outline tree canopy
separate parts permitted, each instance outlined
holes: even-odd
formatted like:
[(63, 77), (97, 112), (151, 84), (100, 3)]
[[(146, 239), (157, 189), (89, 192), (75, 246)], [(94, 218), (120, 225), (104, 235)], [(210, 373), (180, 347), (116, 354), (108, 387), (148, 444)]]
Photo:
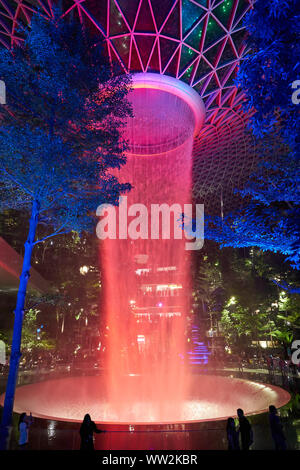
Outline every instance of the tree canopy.
[(299, 206), (300, 194), (299, 136), (300, 128), (300, 107), (292, 101), (293, 85), (300, 73), (299, 14), (299, 2), (292, 0), (266, 2), (259, 0), (255, 4), (253, 10), (246, 16), (245, 25), (248, 32), (247, 43), (250, 52), (241, 63), (236, 80), (237, 85), (245, 91), (244, 111), (251, 114), (249, 125), (250, 132), (256, 137), (259, 161), (258, 169), (242, 191), (236, 189), (245, 199), (244, 207), (241, 211), (228, 214), (223, 218), (217, 217), (207, 217), (206, 223), (205, 236), (217, 241), (223, 246), (245, 247), (256, 246), (263, 250), (269, 250), (283, 254), (293, 267), (299, 269), (300, 265), (300, 210)]
[(95, 212), (98, 205), (104, 202), (117, 203), (120, 192), (128, 189), (130, 185), (121, 185), (108, 170), (118, 168), (125, 163), (124, 149), (126, 144), (122, 136), (122, 130), (127, 116), (131, 115), (131, 108), (126, 96), (130, 88), (130, 77), (116, 73), (104, 57), (101, 43), (96, 43), (93, 37), (78, 24), (74, 22), (67, 23), (56, 9), (53, 18), (48, 19), (39, 14), (33, 15), (31, 25), (23, 28), (23, 41), (14, 45), (11, 50), (0, 49), (0, 77), (6, 83), (7, 105), (0, 108), (1, 115), (0, 138), (1, 210), (8, 208), (29, 210), (34, 199), (38, 201), (40, 208), (40, 221), (54, 226), (54, 234), (74, 230), (91, 229), (93, 221), (90, 216)]

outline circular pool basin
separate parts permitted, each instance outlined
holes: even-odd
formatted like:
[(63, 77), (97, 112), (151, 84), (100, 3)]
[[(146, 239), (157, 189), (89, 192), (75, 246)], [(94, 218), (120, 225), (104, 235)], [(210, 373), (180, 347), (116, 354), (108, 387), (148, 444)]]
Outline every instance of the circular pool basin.
[[(272, 403), (278, 408), (284, 405), (291, 399), (288, 392), (278, 387), (242, 379), (210, 375), (193, 376), (190, 396), (178, 406), (178, 403), (174, 414), (174, 407), (170, 406), (171, 402), (155, 404), (149, 398), (133, 400), (128, 406), (110, 403), (105, 394), (103, 377), (93, 376), (72, 377), (46, 381), (18, 387), (15, 396), (14, 411), (18, 413), (31, 411), (33, 416), (52, 420), (80, 422), (85, 414), (89, 413), (94, 421), (98, 423), (123, 424), (130, 423), (134, 424), (196, 422), (225, 419), (229, 416), (235, 416), (237, 408), (242, 408), (246, 414), (256, 414), (265, 412)], [(138, 390), (140, 378), (136, 376), (123, 378), (132, 385), (132, 390)], [(170, 414), (164, 412), (162, 420), (161, 409), (170, 410)], [(0, 401), (2, 406), (4, 397), (2, 394)], [(120, 404), (122, 393), (120, 389)]]

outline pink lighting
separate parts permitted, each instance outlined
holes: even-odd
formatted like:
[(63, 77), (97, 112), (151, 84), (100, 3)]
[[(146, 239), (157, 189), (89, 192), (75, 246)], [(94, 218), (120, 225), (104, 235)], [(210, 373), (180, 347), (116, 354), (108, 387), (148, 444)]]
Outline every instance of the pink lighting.
[[(217, 1), (177, 0), (69, 0), (64, 15), (74, 15), (105, 44), (105, 52), (111, 60), (117, 62), (125, 73), (133, 73), (133, 91), (130, 95), (135, 117), (127, 121), (126, 134), (129, 144), (127, 165), (116, 175), (123, 182), (129, 182), (134, 186), (128, 197), (128, 207), (142, 202), (148, 209), (151, 204), (190, 204), (192, 190), (201, 204), (207, 198), (214, 209), (219, 211), (221, 198), (226, 192), (225, 205), (230, 207), (230, 183), (240, 184), (252, 171), (256, 156), (252, 139), (243, 131), (248, 117), (242, 112), (243, 91), (235, 87), (234, 78), (240, 62), (247, 52), (244, 36), (243, 18), (254, 5), (254, 0), (222, 2)], [(24, 386), (16, 391), (15, 412), (32, 411), (34, 416), (69, 421), (81, 421), (87, 410), (97, 422), (122, 423), (172, 423), (219, 419), (235, 414), (237, 403), (248, 413), (258, 413), (266, 410), (271, 402), (279, 407), (289, 401), (289, 393), (276, 387), (228, 378), (211, 376), (191, 377), (182, 358), (191, 340), (187, 336), (187, 316), (189, 311), (190, 269), (190, 252), (185, 250), (184, 240), (169, 240), (127, 239), (107, 240), (100, 244), (99, 256), (103, 277), (101, 307), (102, 336), (98, 348), (100, 357), (105, 350), (105, 377), (76, 377)], [(50, 15), (54, 0), (12, 1), (8, 6), (4, 0), (0, 0), (0, 44), (8, 48), (20, 39), (20, 26), (29, 21), (36, 5), (40, 5), (46, 16)], [(15, 278), (15, 270), (2, 261), (2, 269)], [(127, 234), (127, 228), (121, 223), (118, 229)], [(89, 268), (83, 265), (80, 270), (84, 276)], [(179, 218), (180, 214), (174, 214), (171, 225)], [(192, 182), (192, 163), (195, 177)]]
[(151, 73), (139, 73), (133, 75), (133, 90), (150, 88), (149, 89), (164, 91), (176, 96), (186, 102), (192, 110), (195, 118), (194, 135), (198, 134), (203, 124), (205, 117), (205, 107), (201, 98), (195, 90), (183, 82), (172, 77), (155, 73)]
[[(242, 111), (243, 91), (235, 86), (234, 79), (240, 62), (247, 52), (245, 37), (244, 17), (254, 6), (255, 0), (224, 0), (220, 1), (172, 0), (84, 0), (70, 0), (67, 4), (63, 3), (64, 15), (76, 18), (98, 38), (104, 40), (106, 53), (112, 61), (118, 62), (125, 73), (153, 73), (176, 79), (178, 84), (186, 84), (202, 97), (206, 111), (206, 119), (199, 133), (194, 137), (193, 160), (194, 174), (196, 178), (193, 183), (193, 194), (214, 211), (219, 211), (221, 188), (227, 208), (233, 203), (232, 187), (239, 187), (250, 175), (257, 160), (253, 139), (243, 131), (249, 116)], [(8, 48), (20, 39), (20, 32), (23, 23), (29, 22), (35, 6), (39, 5), (45, 15), (51, 15), (54, 0), (34, 0), (30, 2), (15, 0), (8, 5), (4, 0), (0, 1), (0, 43)]]
[[(124, 408), (119, 415), (107, 396), (102, 378), (95, 376), (86, 377), (72, 377), (47, 381), (23, 386), (17, 388), (14, 411), (18, 413), (32, 411), (33, 416), (49, 419), (80, 422), (86, 410), (90, 412), (96, 422), (107, 423), (157, 423), (147, 392), (143, 390), (145, 397), (143, 401), (137, 401), (133, 408)], [(190, 395), (182, 405), (181, 414), (166, 413), (163, 420), (164, 423), (195, 422), (224, 419), (228, 416), (236, 416), (237, 405), (248, 414), (267, 412), (270, 402), (279, 408), (286, 404), (290, 399), (289, 393), (281, 388), (269, 384), (257, 383), (247, 380), (216, 376), (194, 376), (191, 380)], [(139, 389), (141, 385), (140, 377), (134, 374), (121, 378), (119, 396), (128, 388), (128, 383), (134, 389)], [(0, 404), (2, 404), (4, 396), (0, 395)], [(138, 408), (142, 413), (135, 413)], [(198, 385), (201, 380), (201, 387)]]
[[(189, 394), (190, 380), (183, 360), (186, 344), (186, 318), (189, 310), (190, 266), (190, 252), (185, 249), (185, 238), (174, 239), (173, 228), (170, 232), (170, 239), (162, 239), (162, 232), (160, 227), (159, 239), (107, 239), (101, 244), (100, 251), (104, 295), (101, 310), (106, 316), (105, 324), (110, 326), (107, 338), (107, 354), (105, 368), (107, 372), (105, 387), (115, 414), (121, 420), (127, 417), (136, 421), (163, 421), (167, 418), (177, 420), (184, 419), (183, 405)], [(129, 147), (127, 165), (116, 174), (121, 181), (129, 181), (133, 187), (126, 202), (128, 208), (134, 204), (142, 204), (149, 209), (152, 204), (178, 205), (182, 208), (186, 204), (191, 202), (191, 177), (193, 138), (196, 127), (200, 127), (205, 118), (204, 106), (198, 94), (173, 78), (152, 74), (138, 74), (133, 77), (134, 88), (129, 97), (133, 106), (134, 117), (128, 120), (126, 130)], [(181, 212), (170, 216), (170, 228), (179, 223)], [(127, 236), (127, 227), (122, 226), (117, 216), (117, 232)], [(139, 374), (139, 385), (124, 379), (132, 374)], [(125, 210), (122, 202), (118, 211)]]

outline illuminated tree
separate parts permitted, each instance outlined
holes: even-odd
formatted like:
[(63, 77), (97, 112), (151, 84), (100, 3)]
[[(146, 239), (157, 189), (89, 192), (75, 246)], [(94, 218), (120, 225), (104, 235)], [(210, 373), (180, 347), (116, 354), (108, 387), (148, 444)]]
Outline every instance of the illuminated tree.
[(298, 40), (299, 28), (299, 5), (296, 0), (276, 1), (269, 2), (258, 0), (255, 4), (254, 9), (247, 15), (245, 23), (249, 34), (247, 42), (251, 51), (241, 63), (236, 82), (245, 92), (247, 97), (244, 105), (246, 112), (255, 110), (249, 125), (257, 139), (260, 156), (259, 169), (241, 193), (247, 203), (245, 209), (239, 213), (229, 214), (223, 218), (207, 218), (206, 237), (216, 240), (223, 246), (233, 246), (238, 247), (257, 246), (262, 249), (283, 253), (292, 266), (299, 269), (300, 265), (300, 228), (299, 224), (300, 216), (299, 202), (300, 198), (300, 156), (299, 152), (300, 134), (300, 119), (299, 106), (292, 101), (293, 85), (300, 73), (300, 45)]
[[(24, 258), (17, 300), (10, 363), (2, 421), (1, 448), (5, 448), (11, 421), (20, 356), (22, 326), (27, 285), (30, 274), (32, 252), (36, 244), (54, 236), (73, 231), (93, 230), (96, 207), (105, 201), (116, 205), (121, 191), (129, 189), (129, 185), (121, 183), (107, 171), (111, 168), (118, 168), (125, 163), (124, 149), (125, 145), (120, 134), (125, 118), (132, 113), (126, 96), (130, 88), (130, 76), (115, 75), (115, 71), (103, 57), (101, 44), (96, 42), (79, 24), (65, 21), (59, 11), (55, 11), (50, 20), (38, 14), (33, 16), (31, 25), (21, 31), (23, 39), (10, 50), (0, 50), (0, 78), (6, 83), (7, 105), (1, 108), (0, 144), (0, 174), (1, 210), (12, 209), (29, 212), (30, 216), (28, 235), (25, 245)], [(36, 234), (39, 223), (48, 228), (43, 238), (37, 239)]]

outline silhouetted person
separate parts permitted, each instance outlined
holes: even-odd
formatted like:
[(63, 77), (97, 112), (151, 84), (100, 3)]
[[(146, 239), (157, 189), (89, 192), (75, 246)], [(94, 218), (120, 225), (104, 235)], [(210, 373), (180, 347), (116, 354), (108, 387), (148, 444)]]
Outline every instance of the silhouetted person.
[(26, 447), (28, 443), (28, 430), (33, 421), (32, 415), (30, 412), (30, 416), (27, 416), (25, 412), (20, 415), (18, 427), (19, 433), (19, 439), (18, 443), (21, 448), (26, 448)]
[(240, 450), (239, 441), (239, 432), (236, 428), (234, 419), (230, 416), (227, 421), (227, 429), (226, 427), (227, 432), (228, 446), (228, 450)]
[(249, 450), (249, 448), (253, 442), (253, 435), (252, 428), (248, 420), (244, 415), (244, 413), (242, 409), (237, 409), (237, 412), (239, 420), (239, 430), (241, 437), (241, 444), (242, 450)]
[(91, 419), (90, 415), (86, 414), (80, 428), (81, 444), (80, 450), (94, 450), (93, 433), (99, 433), (104, 432), (106, 431), (99, 430), (96, 426), (96, 425)]
[(286, 441), (283, 430), (282, 424), (281, 424), (279, 416), (277, 414), (277, 410), (275, 406), (270, 404), (269, 409), (269, 420), (272, 437), (275, 445), (275, 449), (278, 450), (286, 450)]
[(274, 366), (273, 359), (272, 355), (271, 355), (267, 357), (267, 366), (269, 374), (270, 375), (274, 374), (273, 373), (273, 368)]

